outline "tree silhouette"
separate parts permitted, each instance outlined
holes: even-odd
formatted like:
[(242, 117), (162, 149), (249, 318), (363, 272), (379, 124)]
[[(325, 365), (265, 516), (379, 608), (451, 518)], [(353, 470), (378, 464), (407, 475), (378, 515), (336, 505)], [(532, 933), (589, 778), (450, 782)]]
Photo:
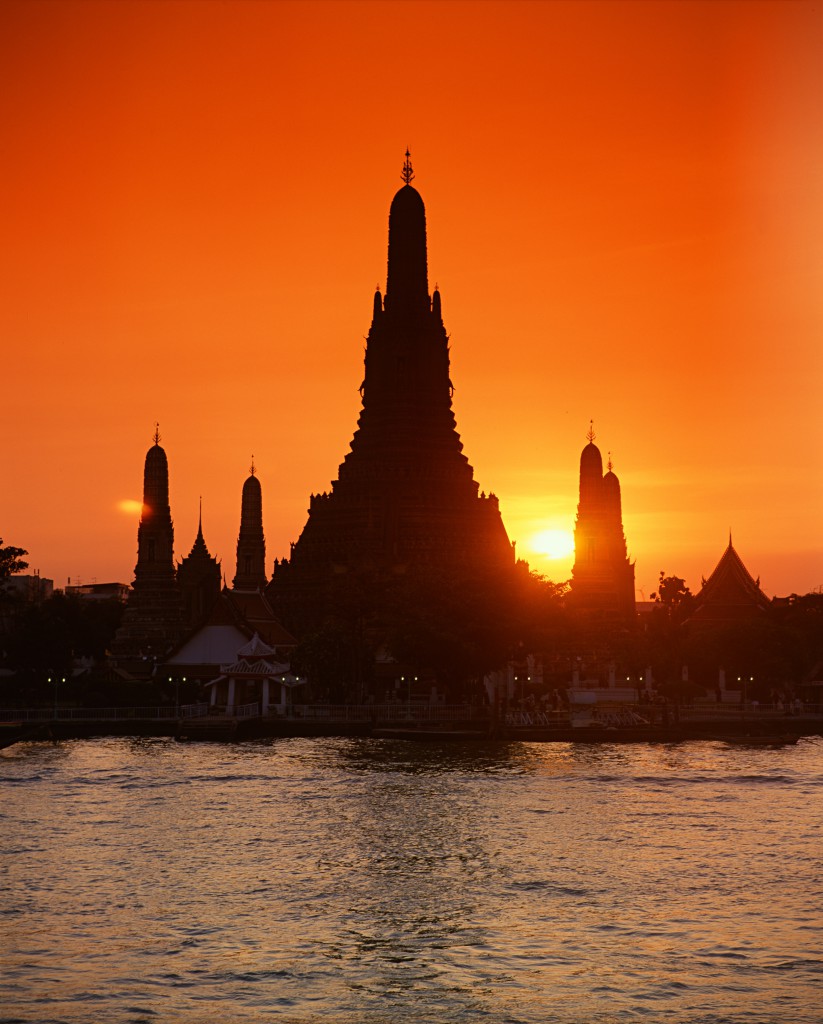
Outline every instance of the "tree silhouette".
[(12, 575), (23, 571), (28, 568), (28, 562), (24, 561), (23, 557), (29, 553), (24, 549), (12, 546), (2, 547), (3, 540), (0, 537), (0, 583), (4, 582)]

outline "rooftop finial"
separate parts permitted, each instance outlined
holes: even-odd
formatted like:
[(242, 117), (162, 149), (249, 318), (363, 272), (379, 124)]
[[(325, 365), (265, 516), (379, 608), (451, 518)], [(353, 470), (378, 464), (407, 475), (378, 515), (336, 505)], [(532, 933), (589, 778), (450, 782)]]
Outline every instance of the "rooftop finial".
[(159, 429), (159, 422), (156, 422), (156, 427), (155, 431), (154, 438), (155, 445), (159, 445), (160, 438)]
[(607, 465), (607, 472), (611, 472), (613, 468), (613, 465), (611, 457), (611, 453), (609, 450), (608, 454)]
[(408, 147), (405, 153), (405, 160), (401, 177), (404, 182), (408, 186), (414, 178), (413, 170), (410, 158), (410, 152)]
[(593, 443), (596, 437), (595, 433), (593, 429), (593, 420), (590, 420), (590, 428), (586, 435), (589, 443)]
[(251, 476), (255, 476), (256, 472), (254, 460), (254, 456), (252, 453), (251, 460), (250, 472)]

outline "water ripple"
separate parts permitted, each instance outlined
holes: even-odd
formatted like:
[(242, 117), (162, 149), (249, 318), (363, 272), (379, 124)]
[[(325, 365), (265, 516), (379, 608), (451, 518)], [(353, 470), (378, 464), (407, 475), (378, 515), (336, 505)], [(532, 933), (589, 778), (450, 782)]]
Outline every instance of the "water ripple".
[(0, 753), (6, 789), (0, 824), (4, 965), (0, 985), (1, 1024), (100, 1021), (255, 1024), (274, 1016), (289, 1024), (457, 1023), (600, 1024), (642, 1020), (689, 1024), (820, 1024), (821, 826), (815, 800), (823, 780), (823, 741), (766, 751), (709, 742), (669, 746), (497, 743), (439, 745), (365, 739), (279, 740), (230, 746), (121, 739), (20, 745)]

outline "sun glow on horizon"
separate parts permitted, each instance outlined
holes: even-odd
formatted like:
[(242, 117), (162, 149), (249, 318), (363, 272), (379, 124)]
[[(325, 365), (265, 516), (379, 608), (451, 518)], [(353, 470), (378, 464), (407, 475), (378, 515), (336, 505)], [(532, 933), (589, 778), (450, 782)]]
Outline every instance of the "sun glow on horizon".
[(554, 528), (552, 529), (545, 529), (531, 535), (524, 545), (528, 550), (551, 560), (567, 559), (574, 554), (574, 534), (568, 530)]
[(141, 501), (133, 499), (123, 499), (118, 502), (117, 506), (120, 511), (128, 515), (137, 515), (141, 514), (143, 506)]

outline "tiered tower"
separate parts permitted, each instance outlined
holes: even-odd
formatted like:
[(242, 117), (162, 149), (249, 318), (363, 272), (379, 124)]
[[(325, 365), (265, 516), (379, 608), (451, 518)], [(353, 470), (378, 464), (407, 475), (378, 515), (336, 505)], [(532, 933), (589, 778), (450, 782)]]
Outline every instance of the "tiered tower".
[(402, 175), (404, 185), (395, 195), (390, 207), (387, 286), (385, 298), (376, 290), (366, 349), (361, 411), (350, 449), (329, 492), (311, 496), (308, 520), (288, 560), (276, 566), (272, 589), (279, 600), (325, 583), (333, 575), (353, 570), (402, 573), (409, 567), (431, 566), (446, 569), (514, 565), (514, 555), (494, 495), (480, 494), (455, 426), (449, 365), (449, 339), (442, 320), (440, 291), (428, 291), (425, 207), (421, 197), (411, 183), (414, 176), (408, 151)]
[(241, 504), (241, 520), (238, 538), (236, 572), (233, 582), (233, 589), (240, 591), (262, 591), (267, 585), (265, 566), (265, 540), (263, 528), (262, 501), (262, 490), (252, 458), (250, 473), (243, 486)]
[(178, 640), (182, 627), (181, 602), (173, 559), (174, 532), (169, 503), (169, 474), (166, 454), (160, 443), (159, 426), (145, 460), (142, 511), (138, 532), (138, 555), (133, 586), (123, 620), (112, 645), (112, 654), (115, 660), (134, 672), (138, 661), (147, 670)]
[(589, 441), (581, 453), (578, 514), (575, 529), (575, 561), (572, 573), (570, 603), (576, 609), (602, 620), (620, 622), (633, 622), (635, 613), (634, 564), (629, 559), (623, 530), (621, 493), (619, 480), (613, 471), (610, 457), (604, 476), (601, 452), (594, 443), (595, 435), (592, 427), (587, 436)]

